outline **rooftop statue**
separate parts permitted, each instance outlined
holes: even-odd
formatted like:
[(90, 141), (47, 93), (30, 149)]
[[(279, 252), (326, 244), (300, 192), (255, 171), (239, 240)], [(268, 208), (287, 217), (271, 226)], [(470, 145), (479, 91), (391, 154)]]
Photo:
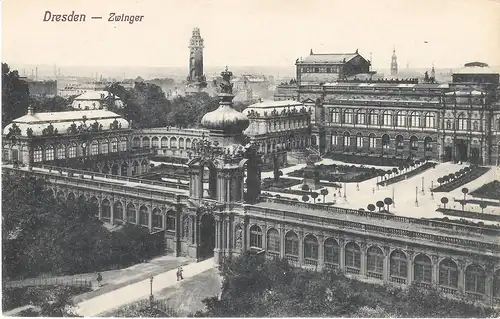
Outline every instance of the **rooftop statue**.
[(231, 94), (233, 93), (232, 91), (233, 85), (234, 84), (230, 83), (231, 76), (233, 75), (231, 71), (228, 71), (227, 65), (225, 71), (221, 72), (222, 80), (221, 84), (220, 82), (221, 93)]

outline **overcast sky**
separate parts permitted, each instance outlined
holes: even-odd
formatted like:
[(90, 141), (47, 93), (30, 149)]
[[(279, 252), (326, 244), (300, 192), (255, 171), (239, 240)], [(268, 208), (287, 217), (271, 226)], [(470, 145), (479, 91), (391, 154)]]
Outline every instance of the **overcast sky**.
[[(224, 0), (4, 0), (2, 4), (2, 61), (15, 64), (85, 65), (182, 67), (187, 65), (189, 51), (187, 45), (193, 28), (198, 26), (205, 41), (204, 65), (292, 66), (298, 57), (308, 55), (310, 48), (316, 53), (336, 53), (354, 52), (357, 48), (368, 60), (372, 51), (374, 68), (389, 68), (393, 46), (396, 47), (400, 67), (405, 67), (408, 60), (410, 67), (428, 67), (433, 63), (439, 68), (457, 68), (470, 61), (481, 61), (494, 65), (500, 65), (500, 2), (493, 0), (375, 0), (254, 0), (248, 1)], [(83, 23), (42, 22), (46, 9), (56, 13), (86, 13), (87, 21)], [(107, 22), (109, 12), (144, 15), (143, 22), (132, 24)], [(103, 16), (103, 20), (91, 20), (89, 16)]]

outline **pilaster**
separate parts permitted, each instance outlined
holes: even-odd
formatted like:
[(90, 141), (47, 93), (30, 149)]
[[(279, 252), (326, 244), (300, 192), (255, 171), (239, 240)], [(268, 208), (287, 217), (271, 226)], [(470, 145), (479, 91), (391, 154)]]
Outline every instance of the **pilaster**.
[(414, 251), (410, 250), (408, 250), (407, 253), (407, 284), (408, 286), (412, 284), (413, 278), (414, 277), (413, 274), (414, 269), (413, 264)]

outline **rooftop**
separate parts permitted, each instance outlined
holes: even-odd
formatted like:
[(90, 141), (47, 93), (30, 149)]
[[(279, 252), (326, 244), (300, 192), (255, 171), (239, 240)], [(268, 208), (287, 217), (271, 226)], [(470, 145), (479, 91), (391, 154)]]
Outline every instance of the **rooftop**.
[(347, 62), (360, 54), (356, 53), (340, 53), (338, 54), (311, 54), (305, 58), (301, 60), (297, 61), (300, 63), (326, 63), (341, 64)]
[(250, 105), (247, 109), (253, 108), (254, 109), (268, 109), (266, 108), (272, 109), (278, 107), (298, 107), (303, 105), (302, 103), (295, 101), (285, 100), (287, 101), (265, 101), (258, 103)]
[[(74, 99), (76, 100), (102, 100), (108, 97), (111, 94), (107, 91), (100, 90), (102, 91), (89, 91), (80, 95), (79, 96)], [(115, 95), (115, 100), (119, 100), (121, 98)]]

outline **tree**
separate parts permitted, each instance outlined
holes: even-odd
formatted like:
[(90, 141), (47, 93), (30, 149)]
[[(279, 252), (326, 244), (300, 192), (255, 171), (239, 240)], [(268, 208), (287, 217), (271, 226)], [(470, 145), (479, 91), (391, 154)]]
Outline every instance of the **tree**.
[(302, 201), (307, 202), (309, 201), (309, 196), (307, 195), (303, 195), (302, 197)]
[(281, 177), (283, 174), (281, 170), (280, 172), (280, 166), (278, 156), (275, 154), (273, 154), (273, 172), (275, 184), (279, 182), (280, 175)]
[(440, 184), (442, 184), (444, 181), (442, 177), (441, 177), (437, 179), (437, 182)]
[(312, 197), (310, 198), (314, 198), (313, 199), (314, 204), (316, 202), (316, 198), (318, 198), (319, 194), (316, 192), (311, 192), (310, 196)]
[(371, 204), (370, 203), (367, 207), (367, 209), (371, 212), (372, 212), (376, 209), (375, 205)]
[(398, 169), (397, 168), (393, 168), (392, 171), (394, 174), (395, 176), (398, 172)]
[(301, 188), (303, 191), (309, 191), (310, 188), (309, 187), (307, 184), (303, 184)]
[(448, 173), (449, 180), (451, 180), (455, 179), (455, 174), (454, 173), (450, 173), (449, 175)]
[(8, 64), (2, 62), (2, 129), (16, 118), (26, 115), (28, 108), (30, 99), (29, 98), (29, 89), (27, 83), (19, 78), (18, 70), (10, 70)]
[(465, 204), (466, 199), (466, 195), (467, 195), (469, 191), (468, 188), (464, 188), (466, 187), (462, 188), (462, 190), (461, 190), (464, 195), (464, 204), (462, 206), (466, 205)]
[(482, 209), (482, 213), (484, 213), (484, 209), (488, 206), (487, 205), (483, 200), (480, 204), (480, 208)]
[(446, 197), (442, 197), (441, 199), (441, 203), (443, 204), (445, 209), (446, 209), (446, 205), (448, 202), (448, 198)]
[(386, 173), (389, 177), (392, 175), (393, 171), (391, 170), (387, 170)]
[(390, 198), (388, 197), (384, 199), (384, 204), (387, 205), (387, 211), (389, 211), (389, 206), (393, 204), (393, 200)]
[(323, 197), (323, 202), (326, 203), (326, 197), (329, 193), (328, 189), (327, 188), (323, 188), (320, 192), (320, 193)]
[(379, 209), (380, 212), (381, 210), (385, 205), (383, 201), (378, 201), (377, 200), (376, 205)]

